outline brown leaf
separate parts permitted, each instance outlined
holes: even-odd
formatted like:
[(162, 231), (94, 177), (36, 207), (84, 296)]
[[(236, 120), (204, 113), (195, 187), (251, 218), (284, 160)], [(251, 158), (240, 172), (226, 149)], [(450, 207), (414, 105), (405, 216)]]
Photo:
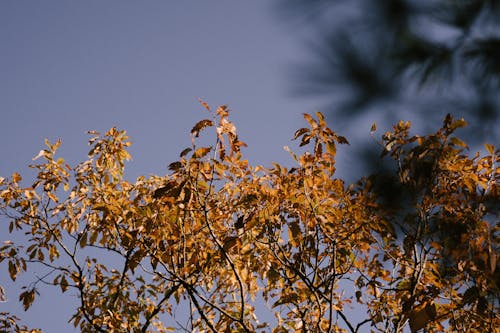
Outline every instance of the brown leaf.
[(183, 164), (181, 162), (177, 161), (175, 162), (173, 162), (169, 164), (168, 169), (175, 172), (176, 171), (180, 170), (181, 168), (182, 170)]
[(156, 199), (163, 197), (170, 197), (175, 196), (176, 192), (178, 196), (177, 186), (177, 182), (173, 181), (169, 181), (167, 184), (155, 190), (153, 194), (153, 198)]
[(185, 156), (191, 151), (193, 150), (191, 148), (187, 148), (183, 150), (180, 154), (180, 156), (181, 158)]
[(296, 131), (293, 138), (294, 140), (301, 136), (302, 135), (309, 132), (310, 130), (307, 128), (300, 128), (300, 129)]
[(348, 140), (345, 137), (341, 136), (337, 136), (337, 142), (340, 144), (349, 144)]
[(245, 219), (244, 215), (242, 215), (238, 217), (236, 222), (235, 222), (234, 226), (236, 229), (240, 229), (244, 227), (245, 223)]
[(208, 154), (211, 150), (211, 147), (200, 147), (202, 148), (198, 148), (193, 154), (193, 157), (196, 158), (202, 158)]
[(231, 237), (227, 237), (224, 241), (223, 246), (224, 251), (228, 251), (239, 243), (240, 243), (239, 237), (233, 236), (229, 236)]
[(31, 290), (24, 291), (24, 292), (20, 294), (19, 299), (23, 304), (23, 307), (25, 311), (29, 309), (29, 308), (32, 304), (35, 298), (35, 289), (31, 289)]
[(208, 111), (210, 112), (211, 110), (210, 105), (209, 107), (208, 103), (204, 102), (202, 99), (198, 99), (198, 100), (203, 107)]
[(61, 292), (62, 290), (63, 294), (68, 289), (69, 285), (67, 280), (65, 276), (63, 274), (60, 281)]
[(198, 137), (200, 132), (205, 128), (211, 126), (213, 126), (213, 122), (210, 120), (208, 119), (204, 119), (202, 120), (195, 124), (196, 125), (192, 128), (191, 133), (193, 135), (196, 137)]
[(430, 304), (424, 307), (421, 307), (412, 311), (409, 316), (409, 321), (411, 332), (414, 333), (426, 327), (428, 323), (430, 323), (436, 316), (436, 309), (434, 304)]
[(16, 266), (14, 262), (13, 261), (9, 261), (8, 264), (8, 269), (10, 277), (13, 281), (15, 281), (17, 276), (18, 271)]

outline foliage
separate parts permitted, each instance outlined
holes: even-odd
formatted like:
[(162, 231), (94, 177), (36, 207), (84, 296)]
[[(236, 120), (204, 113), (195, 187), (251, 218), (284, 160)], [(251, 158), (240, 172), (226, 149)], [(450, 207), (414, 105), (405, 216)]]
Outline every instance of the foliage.
[[(63, 293), (70, 291), (77, 296), (77, 310), (69, 321), (83, 332), (163, 332), (179, 329), (196, 332), (357, 332), (361, 331), (398, 332), (409, 326), (413, 332), (425, 327), (430, 332), (491, 332), (500, 326), (499, 308), (500, 270), (497, 258), (499, 249), (499, 150), (487, 143), (485, 155), (468, 156), (465, 143), (452, 134), (466, 122), (447, 116), (440, 131), (428, 136), (409, 135), (409, 122), (400, 122), (382, 137), (383, 152), (397, 160), (399, 178), (406, 194), (398, 209), (386, 204), (374, 191), (376, 176), (364, 178), (349, 187), (334, 174), (337, 144), (346, 144), (348, 140), (329, 129), (322, 114), (304, 115), (309, 126), (296, 131), (295, 137), (307, 150), (300, 154), (287, 149), (297, 164), (291, 169), (275, 163), (272, 167), (251, 166), (240, 151), (245, 145), (239, 138), (226, 106), (220, 106), (214, 112), (203, 102), (212, 117), (197, 123), (192, 130), (192, 145), (181, 152), (179, 160), (169, 164), (170, 175), (141, 177), (134, 182), (125, 181), (124, 170), (129, 142), (125, 132), (112, 128), (103, 135), (93, 132), (87, 160), (72, 168), (55, 155), (61, 142), (51, 143), (37, 155), (37, 177), (31, 186), (22, 186), (22, 177), (17, 172), (8, 178), (0, 178), (0, 208), (15, 241), (6, 239), (0, 249), (0, 259), (13, 282), (36, 266), (47, 272), (24, 287), (18, 298), (27, 311), (45, 286), (53, 285)], [(0, 313), (0, 330), (22, 332), (28, 330), (17, 326), (17, 318), (5, 313)], [(214, 129), (214, 146), (197, 146), (198, 136), (208, 128)], [(258, 308), (270, 307), (275, 318), (258, 318)], [(177, 306), (185, 306), (184, 322), (177, 321), (175, 315)]]
[[(440, 120), (449, 112), (465, 115), (472, 125), (466, 132), (469, 144), (480, 145), (485, 138), (498, 140), (500, 105), (498, 90), (500, 82), (500, 69), (498, 62), (500, 51), (500, 7), (498, 1), (482, 0), (387, 0), (383, 1), (363, 0), (285, 0), (279, 2), (279, 13), (284, 14), (287, 19), (295, 18), (293, 27), (308, 27), (308, 46), (312, 45), (313, 57), (305, 66), (293, 66), (299, 76), (292, 81), (299, 92), (325, 95), (337, 123), (355, 130), (367, 118), (385, 120), (387, 126), (411, 114), (417, 125), (423, 126)], [(367, 159), (367, 163), (374, 164), (374, 159)], [(297, 25), (297, 17), (302, 18)]]

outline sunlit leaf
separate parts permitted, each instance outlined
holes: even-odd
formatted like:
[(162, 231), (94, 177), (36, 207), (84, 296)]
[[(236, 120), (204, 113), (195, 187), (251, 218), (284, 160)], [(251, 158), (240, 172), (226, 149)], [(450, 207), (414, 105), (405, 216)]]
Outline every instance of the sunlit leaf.
[(208, 154), (211, 150), (211, 147), (203, 147), (196, 149), (194, 153), (193, 152), (193, 157), (198, 158), (202, 158)]
[[(5, 261), (4, 272), (17, 284), (23, 272), (27, 287), (19, 290), (19, 299), (25, 309), (29, 308), (37, 295), (36, 289), (56, 284), (58, 293), (67, 293), (77, 304), (71, 322), (79, 331), (166, 331), (166, 325), (175, 322), (179, 331), (252, 332), (258, 327), (275, 332), (302, 331), (381, 331), (422, 330), (452, 332), (466, 329), (481, 332), (498, 326), (497, 241), (494, 216), (498, 213), (496, 202), (499, 173), (494, 145), (484, 145), (489, 154), (465, 154), (466, 143), (453, 135), (453, 130), (463, 122), (448, 115), (439, 131), (423, 136), (411, 134), (410, 122), (401, 121), (383, 136), (381, 144), (395, 163), (383, 175), (376, 173), (349, 184), (335, 174), (336, 144), (349, 142), (328, 128), (323, 115), (304, 116), (310, 127), (294, 132), (299, 142), (286, 147), (292, 158), (286, 165), (270, 161), (270, 167), (252, 165), (239, 148), (245, 145), (239, 140), (227, 106), (219, 106), (213, 120), (200, 121), (192, 129), (192, 140), (207, 126), (217, 125), (214, 146), (184, 149), (179, 160), (168, 164), (169, 175), (139, 176), (134, 183), (126, 181), (123, 162), (130, 157), (125, 148), (129, 146), (125, 132), (114, 128), (92, 139), (90, 157), (72, 168), (63, 159), (50, 156), (60, 143), (48, 143), (45, 164), (36, 165), (31, 187), (20, 187), (21, 175), (15, 172), (11, 178), (0, 178), (0, 213), (13, 237), (0, 246), (0, 262)], [(256, 310), (263, 300), (269, 304), (277, 322), (264, 320)], [(368, 316), (361, 318), (351, 315), (359, 309)], [(177, 309), (191, 308), (186, 317)], [(6, 296), (0, 286), (0, 300)]]
[(14, 183), (17, 183), (21, 181), (22, 179), (21, 175), (19, 173), (15, 172), (16, 173), (13, 173), (11, 178)]
[(495, 147), (493, 145), (486, 143), (485, 142), (484, 146), (488, 152), (488, 153), (493, 155), (494, 153)]

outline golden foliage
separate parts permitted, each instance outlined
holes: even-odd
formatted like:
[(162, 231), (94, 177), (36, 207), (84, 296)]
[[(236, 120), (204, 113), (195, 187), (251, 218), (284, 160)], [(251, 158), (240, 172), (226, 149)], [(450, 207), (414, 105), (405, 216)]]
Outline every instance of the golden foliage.
[[(241, 147), (247, 146), (238, 137), (227, 106), (219, 106), (214, 113), (205, 102), (200, 102), (214, 118), (200, 121), (192, 128), (192, 146), (183, 150), (179, 160), (169, 164), (170, 175), (140, 177), (133, 183), (124, 179), (124, 162), (130, 158), (126, 133), (113, 128), (103, 135), (91, 132), (89, 159), (72, 168), (55, 155), (60, 143), (50, 144), (36, 156), (38, 174), (33, 184), (25, 187), (19, 174), (0, 179), (0, 210), (8, 220), (10, 232), (27, 238), (18, 242), (6, 240), (0, 248), (0, 256), (12, 281), (35, 266), (43, 267), (48, 273), (24, 288), (19, 298), (26, 310), (36, 300), (40, 287), (49, 284), (76, 295), (78, 307), (70, 322), (84, 332), (171, 332), (176, 304), (185, 304), (191, 311), (184, 319), (184, 329), (195, 332), (294, 332), (356, 332), (360, 331), (401, 332), (408, 325), (413, 332), (425, 328), (430, 332), (492, 332), (500, 326), (499, 309), (500, 270), (498, 266), (499, 234), (499, 150), (492, 145), (486, 144), (487, 155), (470, 157), (465, 151), (466, 144), (452, 135), (455, 129), (465, 125), (464, 121), (447, 116), (440, 130), (429, 136), (410, 136), (410, 123), (401, 122), (383, 136), (384, 154), (389, 154), (397, 161), (399, 182), (404, 192), (399, 210), (389, 209), (374, 189), (374, 177), (367, 177), (348, 187), (335, 174), (336, 145), (349, 142), (329, 129), (322, 114), (303, 115), (309, 126), (294, 133), (300, 144), (311, 148), (300, 156), (288, 149), (297, 164), (290, 169), (275, 163), (273, 167), (251, 166), (242, 156)], [(18, 318), (0, 312), (0, 330), (28, 332), (17, 325)], [(214, 129), (215, 144), (210, 147), (197, 147), (196, 142), (201, 130)], [(266, 303), (276, 318), (259, 318), (256, 308)]]

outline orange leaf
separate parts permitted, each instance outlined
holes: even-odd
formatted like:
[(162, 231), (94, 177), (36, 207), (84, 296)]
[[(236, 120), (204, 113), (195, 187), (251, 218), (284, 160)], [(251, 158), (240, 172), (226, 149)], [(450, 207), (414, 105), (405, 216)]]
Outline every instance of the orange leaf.
[(485, 143), (484, 145), (489, 154), (493, 155), (494, 153), (495, 147), (493, 145)]
[(194, 152), (193, 157), (196, 158), (201, 158), (205, 156), (211, 151), (211, 147), (201, 147), (203, 148), (199, 148)]
[(15, 183), (17, 183), (22, 180), (22, 176), (18, 173), (16, 172), (12, 174), (12, 181)]
[(204, 102), (202, 99), (198, 99), (198, 100), (203, 107), (208, 111), (210, 112), (211, 110), (210, 105), (209, 107), (208, 103)]

